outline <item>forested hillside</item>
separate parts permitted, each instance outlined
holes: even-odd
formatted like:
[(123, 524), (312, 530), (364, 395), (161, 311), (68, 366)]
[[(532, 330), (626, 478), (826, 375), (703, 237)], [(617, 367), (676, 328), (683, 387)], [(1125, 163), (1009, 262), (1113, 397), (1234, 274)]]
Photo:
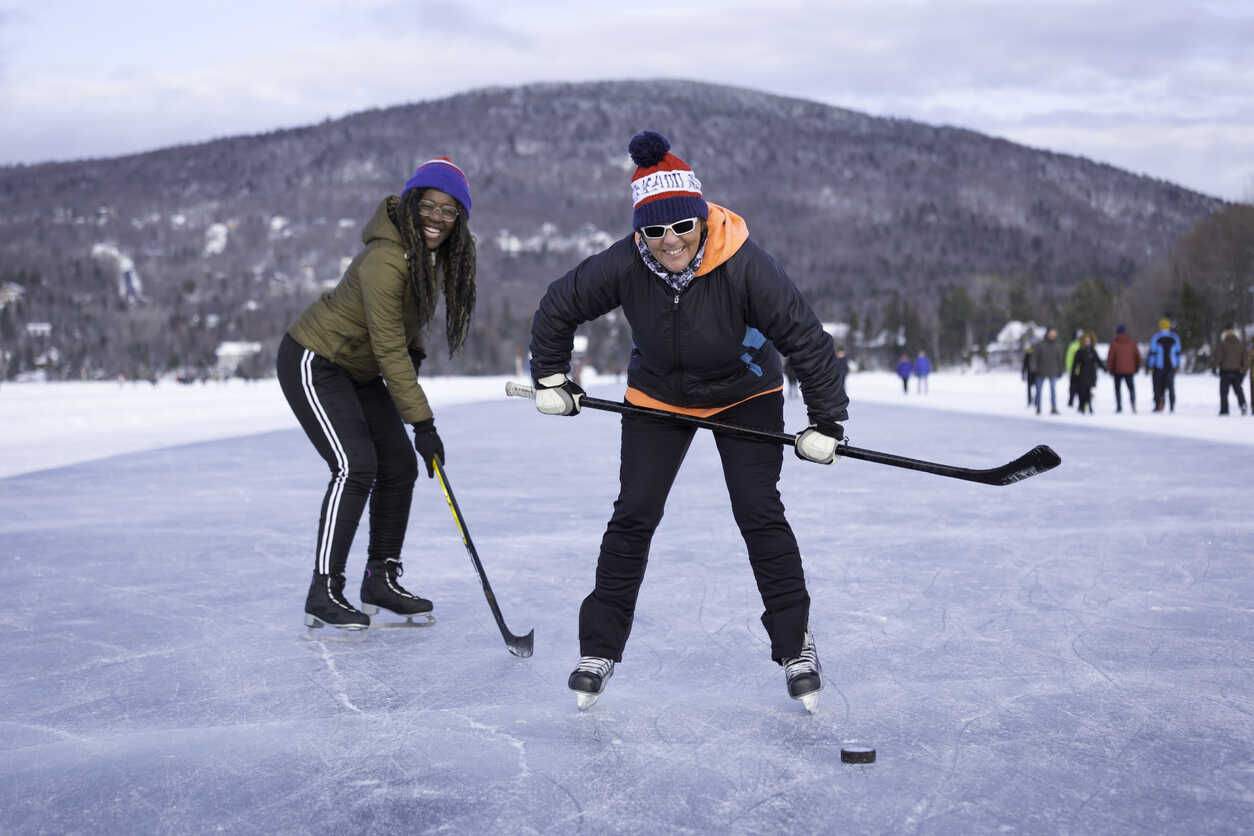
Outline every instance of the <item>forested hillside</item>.
[[(744, 215), (752, 234), (806, 291), (824, 320), (848, 322), (868, 343), (877, 332), (906, 330), (912, 342), (955, 356), (994, 333), (1007, 318), (1043, 320), (1061, 315), (1078, 287), (1095, 284), (1113, 294), (1169, 255), (1179, 239), (1223, 205), (1220, 200), (1083, 159), (1029, 148), (964, 130), (875, 117), (807, 101), (694, 82), (634, 81), (485, 89), (433, 101), (364, 112), (318, 125), (171, 148), (129, 157), (0, 168), (0, 330), (7, 378), (40, 365), (53, 377), (155, 375), (174, 369), (211, 367), (216, 346), (231, 339), (263, 343), (251, 370), (267, 373), (275, 343), (292, 318), (340, 272), (359, 244), (360, 228), (382, 196), (398, 190), (417, 163), (437, 155), (451, 156), (470, 176), (480, 254), (479, 307), (464, 354), (452, 359), (436, 350), (429, 361), (433, 371), (504, 372), (525, 349), (530, 316), (545, 285), (584, 257), (630, 231), (628, 138), (645, 127), (662, 131), (703, 181), (707, 197)], [(630, 335), (607, 320), (588, 330), (590, 361), (608, 366), (620, 362)]]

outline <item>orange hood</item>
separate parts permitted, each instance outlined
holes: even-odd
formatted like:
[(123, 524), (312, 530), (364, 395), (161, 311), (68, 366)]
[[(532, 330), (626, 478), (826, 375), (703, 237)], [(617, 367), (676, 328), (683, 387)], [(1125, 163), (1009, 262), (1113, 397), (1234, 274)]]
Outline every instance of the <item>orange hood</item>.
[(748, 238), (747, 225), (743, 218), (728, 209), (707, 201), (709, 212), (707, 222), (708, 231), (702, 263), (695, 275), (700, 276), (708, 274), (733, 256)]

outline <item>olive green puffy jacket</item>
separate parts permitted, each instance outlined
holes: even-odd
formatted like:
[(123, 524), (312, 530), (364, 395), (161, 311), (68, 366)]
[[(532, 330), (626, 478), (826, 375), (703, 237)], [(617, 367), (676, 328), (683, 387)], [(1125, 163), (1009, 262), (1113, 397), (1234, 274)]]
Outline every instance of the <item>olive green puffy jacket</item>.
[(364, 249), (355, 257), (334, 289), (325, 293), (301, 315), (287, 332), (302, 346), (345, 369), (356, 381), (365, 383), (381, 375), (405, 423), (413, 424), (433, 417), (408, 351), (422, 351), (417, 303), (409, 275), (406, 250), (400, 234), (389, 215), (399, 200), (391, 195), (381, 202), (362, 232)]

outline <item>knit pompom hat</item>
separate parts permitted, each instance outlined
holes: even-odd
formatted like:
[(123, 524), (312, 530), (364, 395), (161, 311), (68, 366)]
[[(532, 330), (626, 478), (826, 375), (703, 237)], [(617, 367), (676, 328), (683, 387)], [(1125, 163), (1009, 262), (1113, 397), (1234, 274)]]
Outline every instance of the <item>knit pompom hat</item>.
[(423, 162), (405, 184), (403, 192), (415, 188), (435, 188), (453, 197), (461, 204), (468, 218), (471, 207), (471, 202), (468, 181), (463, 171), (447, 157), (439, 157)]
[(631, 184), (633, 205), (632, 225), (636, 231), (647, 225), (667, 224), (690, 217), (708, 218), (708, 206), (702, 196), (701, 183), (692, 170), (683, 160), (671, 153), (669, 141), (659, 133), (647, 130), (637, 134), (630, 140), (628, 151), (638, 167), (633, 175)]

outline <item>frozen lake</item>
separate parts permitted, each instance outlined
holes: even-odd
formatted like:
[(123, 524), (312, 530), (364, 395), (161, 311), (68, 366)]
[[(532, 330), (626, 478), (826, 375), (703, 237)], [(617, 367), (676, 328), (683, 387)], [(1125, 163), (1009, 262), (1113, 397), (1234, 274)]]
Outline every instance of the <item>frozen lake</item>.
[[(0, 478), (0, 584), (8, 594), (0, 659), (0, 830), (11, 833), (671, 832), (1076, 833), (1243, 832), (1254, 817), (1254, 586), (1248, 445), (1101, 428), (1072, 415), (1058, 422), (854, 401), (853, 444), (978, 468), (1000, 464), (1043, 442), (1063, 456), (1058, 470), (1000, 489), (849, 460), (829, 468), (787, 459), (781, 489), (805, 557), (814, 631), (828, 682), (815, 716), (785, 695), (782, 671), (770, 661), (755, 588), (708, 434), (698, 434), (654, 543), (632, 639), (604, 697), (587, 713), (577, 712), (564, 680), (577, 659), (576, 616), (616, 490), (618, 417), (590, 411), (572, 420), (538, 416), (529, 402), (501, 399), (437, 407), (453, 487), (512, 631), (536, 630), (535, 656), (522, 660), (507, 654), (437, 485), (420, 478), (406, 548), (406, 585), (436, 602), (437, 625), (421, 630), (374, 631), (359, 645), (304, 639), (301, 614), (325, 469), (300, 431), (285, 429), (114, 456)], [(843, 741), (876, 746), (874, 766), (840, 764)], [(364, 530), (349, 561), (351, 599), (364, 562)], [(622, 387), (600, 386), (590, 393), (617, 399)], [(790, 401), (790, 429), (802, 424), (799, 404)]]

